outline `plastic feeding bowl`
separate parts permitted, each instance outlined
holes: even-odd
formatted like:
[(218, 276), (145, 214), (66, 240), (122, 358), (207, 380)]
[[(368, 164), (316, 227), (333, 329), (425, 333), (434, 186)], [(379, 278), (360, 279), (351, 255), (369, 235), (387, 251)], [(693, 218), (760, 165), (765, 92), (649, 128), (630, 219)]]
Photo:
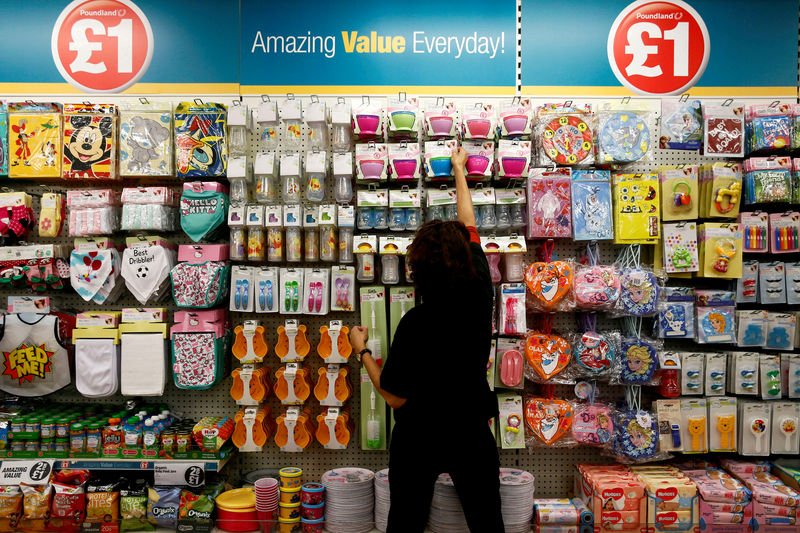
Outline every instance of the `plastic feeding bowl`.
[(448, 116), (435, 116), (429, 117), (429, 121), (434, 136), (449, 136), (452, 129), (453, 122), (453, 118)]
[(528, 118), (524, 115), (512, 115), (506, 116), (503, 120), (508, 135), (523, 135), (527, 124)]
[(380, 160), (361, 160), (359, 163), (364, 180), (379, 180), (383, 171), (384, 161)]
[(450, 176), (452, 167), (451, 158), (448, 156), (439, 156), (430, 158), (429, 163), (433, 172), (435, 177)]
[(401, 180), (412, 180), (417, 167), (417, 159), (394, 159), (392, 163), (396, 174), (396, 179)]
[(466, 162), (466, 168), (468, 175), (483, 175), (485, 171), (489, 164), (489, 160), (487, 157), (480, 155), (469, 155)]
[(490, 129), (491, 123), (488, 119), (470, 119), (466, 121), (466, 122), (470, 137), (480, 139), (484, 139), (488, 138)]
[(416, 114), (411, 111), (395, 111), (391, 113), (391, 119), (394, 125), (396, 131), (405, 131), (409, 132), (413, 130), (416, 118)]
[(378, 115), (357, 115), (356, 120), (359, 127), (360, 134), (375, 134), (379, 128), (380, 119)]
[(508, 177), (518, 178), (522, 176), (526, 162), (526, 158), (522, 157), (502, 157), (501, 163), (505, 176)]

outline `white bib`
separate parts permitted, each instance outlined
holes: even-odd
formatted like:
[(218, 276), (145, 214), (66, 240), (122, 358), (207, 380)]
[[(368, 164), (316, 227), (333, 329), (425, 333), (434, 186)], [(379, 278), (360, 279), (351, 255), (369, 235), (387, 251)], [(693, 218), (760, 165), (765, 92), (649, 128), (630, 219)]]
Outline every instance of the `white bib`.
[(25, 322), (16, 313), (3, 317), (3, 331), (0, 340), (0, 371), (0, 389), (10, 394), (27, 397), (46, 395), (67, 386), (71, 380), (67, 348), (61, 344), (57, 334), (57, 317), (53, 315), (40, 315), (34, 323)]

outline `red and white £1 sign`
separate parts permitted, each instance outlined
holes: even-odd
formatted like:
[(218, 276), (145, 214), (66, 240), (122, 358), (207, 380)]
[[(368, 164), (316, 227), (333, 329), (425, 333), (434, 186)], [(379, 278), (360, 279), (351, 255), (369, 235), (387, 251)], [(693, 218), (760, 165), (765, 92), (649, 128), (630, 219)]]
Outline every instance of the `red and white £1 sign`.
[(694, 85), (701, 77), (707, 65), (710, 52), (710, 39), (705, 23), (697, 12), (685, 2), (680, 0), (639, 0), (630, 4), (618, 15), (611, 28), (608, 39), (607, 50), (610, 65), (618, 80), (626, 87), (638, 94), (665, 95), (681, 94)]
[(62, 11), (53, 28), (51, 44), (53, 58), (60, 73), (69, 83), (82, 91), (97, 93), (113, 93), (122, 91), (134, 84), (147, 70), (153, 54), (153, 33), (147, 17), (131, 0), (74, 0)]

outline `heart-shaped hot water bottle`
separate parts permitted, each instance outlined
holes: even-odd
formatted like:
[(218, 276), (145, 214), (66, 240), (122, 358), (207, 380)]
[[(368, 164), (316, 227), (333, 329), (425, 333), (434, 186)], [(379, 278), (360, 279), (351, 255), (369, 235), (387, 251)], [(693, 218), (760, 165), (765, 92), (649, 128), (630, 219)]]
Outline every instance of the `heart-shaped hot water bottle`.
[(547, 445), (557, 442), (570, 428), (573, 420), (573, 411), (571, 405), (565, 400), (532, 398), (526, 403), (525, 414), (526, 423), (535, 436)]
[(563, 338), (559, 336), (551, 334), (531, 333), (526, 340), (526, 360), (535, 373), (537, 377), (544, 381), (549, 380), (566, 368), (569, 363), (571, 355), (571, 349), (569, 343)]
[(573, 270), (569, 263), (562, 261), (554, 261), (549, 263), (541, 262), (532, 263), (527, 269), (525, 278), (527, 286), (532, 298), (532, 303), (535, 308), (548, 312), (557, 309), (572, 288), (573, 276)]

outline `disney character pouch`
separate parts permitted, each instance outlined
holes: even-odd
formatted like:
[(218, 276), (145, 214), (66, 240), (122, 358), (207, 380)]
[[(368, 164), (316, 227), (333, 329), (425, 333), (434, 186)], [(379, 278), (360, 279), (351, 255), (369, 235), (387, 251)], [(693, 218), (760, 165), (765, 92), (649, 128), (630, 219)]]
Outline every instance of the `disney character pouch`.
[(175, 111), (175, 136), (176, 170), (179, 178), (207, 177), (222, 177), (226, 175), (228, 154), (226, 134), (227, 112), (226, 106), (218, 103), (188, 102), (180, 102)]
[(61, 128), (62, 114), (62, 104), (54, 103), (21, 102), (8, 104), (9, 148), (9, 178), (61, 178), (61, 159), (63, 141)]
[(64, 123), (62, 173), (63, 179), (117, 179), (116, 157), (117, 147), (117, 106), (108, 104), (64, 104)]
[(139, 104), (122, 107), (120, 111), (120, 175), (133, 177), (158, 176), (173, 176), (173, 119), (170, 106), (159, 103)]

